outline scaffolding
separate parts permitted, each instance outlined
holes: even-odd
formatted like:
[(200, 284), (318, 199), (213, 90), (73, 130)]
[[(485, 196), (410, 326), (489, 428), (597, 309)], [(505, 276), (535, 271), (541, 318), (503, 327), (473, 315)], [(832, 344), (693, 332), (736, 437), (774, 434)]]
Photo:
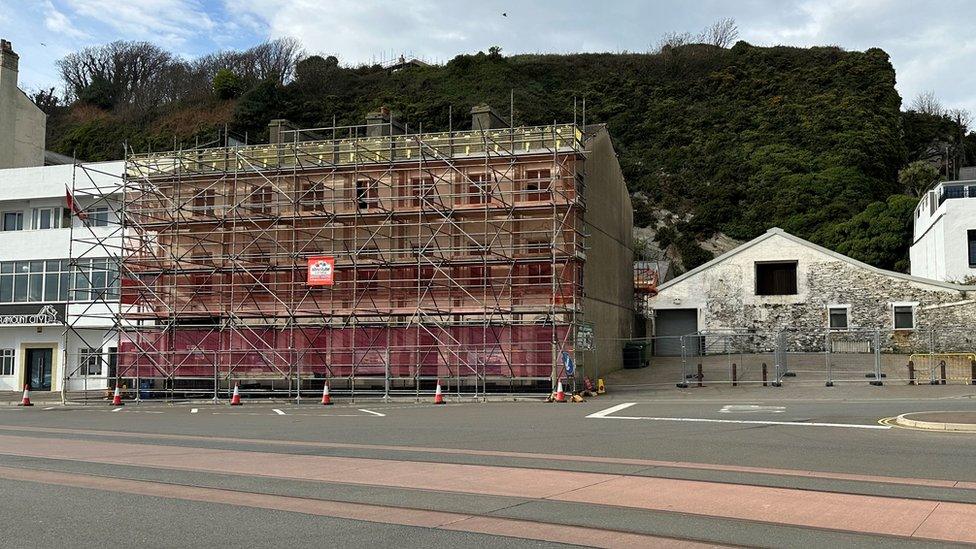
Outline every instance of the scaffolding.
[[(573, 357), (576, 328), (582, 321), (584, 242), (584, 133), (574, 124), (398, 135), (392, 123), (384, 126), (351, 126), (284, 131), (273, 144), (127, 154), (124, 175), (117, 185), (89, 185), (77, 177), (71, 192), (114, 207), (112, 231), (77, 230), (72, 251), (98, 247), (116, 258), (110, 270), (119, 283), (99, 296), (105, 303), (88, 303), (69, 318), (68, 333), (97, 322), (109, 322), (118, 340), (116, 383), (140, 389), (136, 396), (210, 394), (216, 399), (231, 387), (302, 398), (320, 390), (327, 379), (331, 391), (356, 395), (417, 395), (431, 391), (438, 380), (456, 394), (547, 391), (562, 376), (563, 352)], [(333, 285), (310, 285), (307, 276), (309, 259), (324, 257), (334, 260)]]

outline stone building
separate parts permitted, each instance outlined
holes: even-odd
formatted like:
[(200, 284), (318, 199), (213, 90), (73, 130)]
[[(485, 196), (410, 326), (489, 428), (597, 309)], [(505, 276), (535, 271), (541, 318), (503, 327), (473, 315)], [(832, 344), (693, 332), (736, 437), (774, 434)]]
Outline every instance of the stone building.
[[(657, 295), (644, 300), (645, 314), (653, 319), (653, 333), (657, 336), (676, 336), (697, 333), (750, 333), (765, 347), (772, 347), (777, 334), (783, 332), (790, 341), (791, 350), (820, 350), (826, 334), (880, 329), (883, 347), (913, 347), (922, 345), (934, 334), (945, 339), (976, 331), (976, 287), (926, 279), (876, 268), (774, 228), (766, 233), (705, 264), (659, 286)], [(674, 340), (661, 340), (654, 351), (661, 355), (680, 354), (680, 345)]]

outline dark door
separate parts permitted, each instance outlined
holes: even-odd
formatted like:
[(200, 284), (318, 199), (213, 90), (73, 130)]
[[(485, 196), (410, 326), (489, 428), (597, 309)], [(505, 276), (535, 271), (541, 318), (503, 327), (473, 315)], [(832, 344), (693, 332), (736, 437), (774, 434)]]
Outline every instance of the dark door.
[(26, 357), (27, 369), (27, 382), (30, 386), (32, 390), (45, 391), (51, 390), (51, 381), (53, 349), (49, 348), (38, 348), (34, 349), (27, 349)]
[[(681, 340), (678, 336), (684, 336), (698, 332), (697, 321), (697, 309), (657, 309), (655, 313), (655, 323), (654, 356), (682, 356)], [(697, 354), (698, 338), (685, 338), (686, 352)]]

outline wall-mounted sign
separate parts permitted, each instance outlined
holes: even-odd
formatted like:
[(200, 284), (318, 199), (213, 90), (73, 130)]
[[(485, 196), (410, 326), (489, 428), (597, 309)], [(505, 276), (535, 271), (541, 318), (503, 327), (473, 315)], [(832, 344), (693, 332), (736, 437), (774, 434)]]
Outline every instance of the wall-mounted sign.
[(37, 312), (32, 314), (29, 313), (25, 314), (10, 314), (0, 315), (0, 326), (40, 325), (55, 325), (60, 324), (58, 317), (58, 311), (51, 305), (46, 305)]
[(592, 323), (582, 323), (577, 326), (577, 330), (575, 346), (576, 349), (582, 351), (590, 351), (594, 349), (594, 327)]
[(333, 256), (319, 256), (308, 258), (307, 277), (307, 284), (311, 286), (331, 286), (334, 284), (335, 260)]

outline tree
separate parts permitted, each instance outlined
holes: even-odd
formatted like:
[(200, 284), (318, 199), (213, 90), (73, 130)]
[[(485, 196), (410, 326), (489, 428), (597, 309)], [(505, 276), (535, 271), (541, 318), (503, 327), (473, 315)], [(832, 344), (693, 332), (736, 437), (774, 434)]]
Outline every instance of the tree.
[(911, 163), (906, 167), (898, 172), (899, 182), (902, 186), (907, 194), (914, 197), (919, 197), (939, 180), (939, 170), (930, 162), (923, 160), (919, 160)]
[(244, 85), (241, 79), (230, 69), (225, 68), (219, 70), (215, 75), (213, 79), (213, 90), (218, 99), (225, 100), (237, 98), (244, 92)]
[(170, 53), (148, 42), (131, 42), (117, 41), (106, 45), (89, 47), (68, 55), (57, 62), (60, 72), (70, 96), (92, 103), (117, 107), (131, 107), (139, 114), (143, 114), (160, 103), (165, 97), (167, 69), (178, 61)]
[(945, 108), (936, 96), (934, 91), (928, 90), (917, 94), (912, 103), (911, 109), (917, 112), (940, 117), (944, 117), (947, 112)]
[(699, 37), (701, 42), (724, 48), (731, 46), (735, 41), (739, 34), (736, 22), (734, 18), (725, 18), (720, 20), (703, 30)]
[(860, 213), (849, 220), (835, 225), (828, 233), (822, 244), (838, 252), (878, 267), (907, 272), (909, 267), (908, 251), (912, 240), (912, 220), (914, 209), (918, 203), (918, 199), (905, 195), (892, 195), (887, 200), (872, 203)]

